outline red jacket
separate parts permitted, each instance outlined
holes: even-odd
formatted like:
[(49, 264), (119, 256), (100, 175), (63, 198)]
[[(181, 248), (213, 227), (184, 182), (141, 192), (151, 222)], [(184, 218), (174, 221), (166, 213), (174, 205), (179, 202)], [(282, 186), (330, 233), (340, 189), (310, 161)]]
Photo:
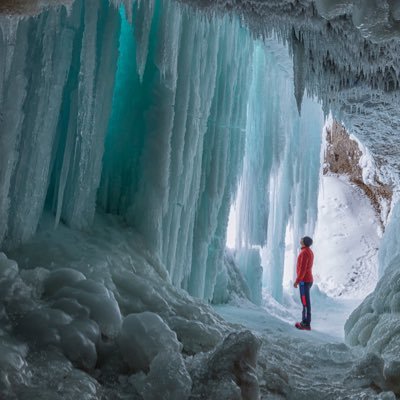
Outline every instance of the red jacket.
[(295, 283), (306, 282), (308, 283), (313, 282), (312, 267), (313, 265), (314, 255), (312, 251), (309, 247), (304, 246), (301, 250), (297, 260), (297, 278)]

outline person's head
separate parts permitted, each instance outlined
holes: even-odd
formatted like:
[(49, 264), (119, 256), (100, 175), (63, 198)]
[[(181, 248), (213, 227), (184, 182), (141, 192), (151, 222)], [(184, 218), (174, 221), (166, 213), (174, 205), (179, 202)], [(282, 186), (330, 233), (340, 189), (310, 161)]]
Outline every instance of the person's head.
[(313, 240), (309, 237), (307, 236), (303, 236), (305, 237), (301, 238), (300, 242), (301, 246), (309, 247), (313, 244)]

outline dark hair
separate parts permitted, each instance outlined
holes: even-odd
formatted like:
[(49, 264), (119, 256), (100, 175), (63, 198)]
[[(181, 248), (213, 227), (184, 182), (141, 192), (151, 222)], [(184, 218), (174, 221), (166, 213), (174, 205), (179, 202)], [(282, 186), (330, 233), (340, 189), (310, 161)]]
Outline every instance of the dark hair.
[(302, 238), (304, 244), (306, 247), (310, 247), (313, 243), (313, 241), (310, 237), (306, 236), (304, 238), (303, 236), (303, 240)]

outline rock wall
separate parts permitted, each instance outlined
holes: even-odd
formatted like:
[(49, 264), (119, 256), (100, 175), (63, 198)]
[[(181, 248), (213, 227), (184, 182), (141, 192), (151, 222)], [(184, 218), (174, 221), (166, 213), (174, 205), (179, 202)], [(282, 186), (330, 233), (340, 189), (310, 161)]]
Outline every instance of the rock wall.
[(335, 121), (327, 128), (326, 143), (323, 171), (324, 175), (334, 174), (348, 177), (349, 181), (361, 189), (370, 200), (373, 207), (379, 217), (383, 230), (386, 223), (392, 200), (393, 194), (393, 189), (391, 185), (382, 183), (378, 175), (379, 165), (376, 165), (377, 171), (373, 175), (369, 174), (368, 181), (364, 176), (362, 159), (364, 155), (357, 141), (351, 137), (344, 126)]

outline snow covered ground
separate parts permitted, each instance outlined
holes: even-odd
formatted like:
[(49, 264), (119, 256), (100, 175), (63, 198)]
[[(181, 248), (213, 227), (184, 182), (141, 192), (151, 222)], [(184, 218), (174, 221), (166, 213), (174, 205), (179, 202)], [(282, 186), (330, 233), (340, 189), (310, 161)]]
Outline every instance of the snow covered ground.
[(344, 324), (351, 313), (375, 287), (378, 277), (378, 266), (377, 253), (380, 239), (379, 222), (370, 202), (360, 190), (345, 179), (334, 176), (323, 176), (321, 182), (318, 205), (319, 217), (314, 239), (315, 264), (314, 269), (315, 284), (312, 289), (312, 332), (306, 332), (295, 330), (294, 323), (300, 320), (301, 306), (297, 290), (293, 290), (291, 278), (293, 266), (288, 264), (292, 259), (293, 244), (287, 245), (284, 302), (280, 304), (264, 291), (262, 307), (257, 307), (246, 302), (239, 301), (235, 304), (216, 306), (215, 310), (229, 322), (239, 324), (257, 333), (263, 340), (257, 369), (263, 399), (287, 398), (294, 399), (352, 399), (395, 398), (391, 392), (374, 391), (374, 387), (379, 380), (374, 372), (374, 367), (368, 369), (368, 365), (375, 362), (359, 348), (349, 348), (344, 343)]
[(389, 391), (381, 391), (376, 385), (374, 367), (368, 368), (370, 361), (370, 355), (365, 355), (361, 348), (349, 348), (343, 341), (343, 324), (356, 304), (353, 300), (333, 299), (325, 296), (314, 290), (313, 295), (314, 308), (313, 317), (313, 330), (309, 332), (296, 330), (293, 322), (299, 319), (301, 309), (300, 300), (296, 306), (293, 298), (289, 297), (293, 304), (293, 308), (283, 307), (270, 298), (264, 298), (264, 307), (258, 307), (247, 302), (240, 302), (236, 304), (214, 306), (215, 310), (228, 321), (236, 325), (238, 329), (249, 328), (260, 337), (262, 344), (259, 354), (257, 366), (257, 374), (260, 385), (261, 399), (313, 399), (317, 400), (328, 399), (336, 400), (343, 399), (396, 399), (395, 395)]
[(368, 198), (362, 193), (360, 189), (351, 184), (344, 178), (339, 178), (335, 176), (324, 176), (321, 181), (319, 199), (319, 213), (317, 226), (314, 238), (315, 266), (314, 270), (315, 278), (321, 290), (333, 296), (339, 296), (347, 298), (364, 298), (375, 288), (378, 278), (378, 260), (377, 256), (381, 233), (379, 221)]

